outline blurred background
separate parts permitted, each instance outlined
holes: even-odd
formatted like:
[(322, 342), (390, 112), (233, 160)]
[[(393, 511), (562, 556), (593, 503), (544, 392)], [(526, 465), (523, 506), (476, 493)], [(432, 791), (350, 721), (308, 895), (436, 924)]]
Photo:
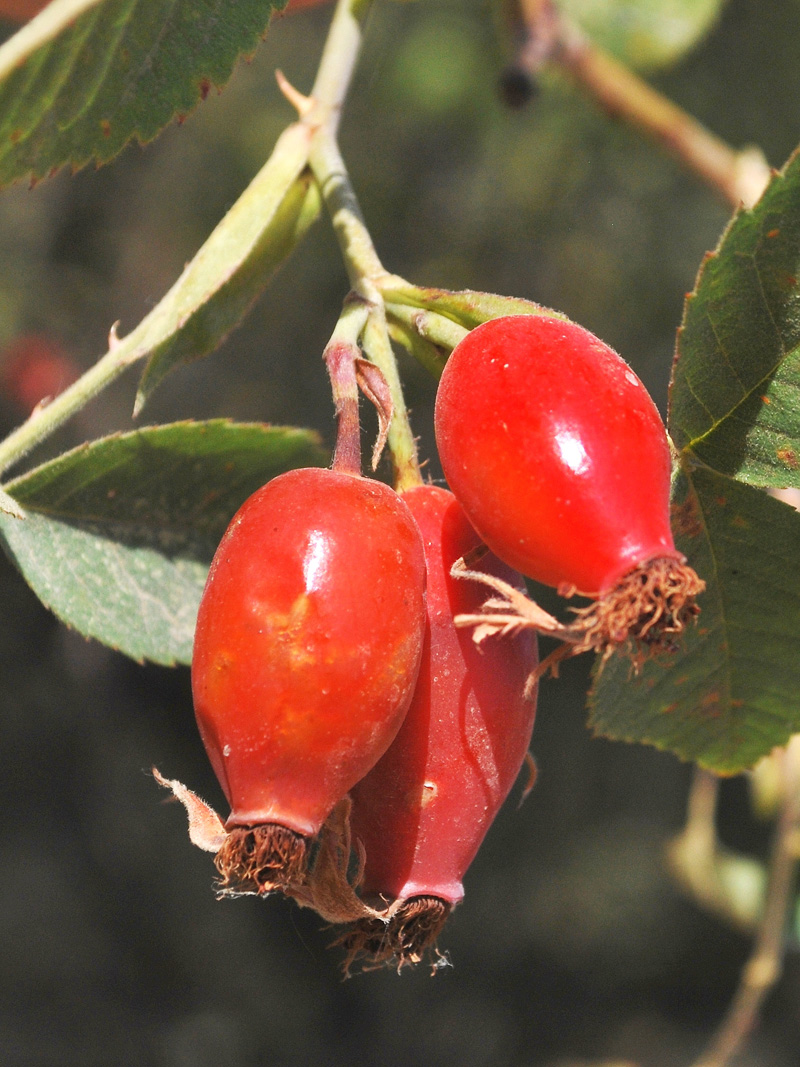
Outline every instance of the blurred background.
[[(68, 631), (42, 608), (10, 565), (0, 558), (0, 1062), (8, 1067), (147, 1067), (449, 1066), (582, 1067), (596, 1063), (678, 1067), (699, 1053), (731, 997), (750, 942), (682, 897), (663, 868), (663, 845), (681, 827), (691, 770), (667, 754), (592, 738), (584, 725), (588, 662), (569, 662), (558, 681), (543, 682), (533, 746), (540, 780), (524, 806), (506, 805), (466, 879), (467, 895), (440, 942), (454, 965), (437, 972), (375, 972), (342, 981), (339, 956), (317, 917), (278, 900), (215, 900), (212, 858), (189, 845), (183, 810), (165, 801), (148, 770), (154, 764), (225, 810), (193, 722), (188, 670), (142, 666)], [(527, 297), (565, 312), (619, 350), (644, 379), (663, 411), (677, 325), (702, 255), (715, 245), (730, 212), (707, 189), (634, 132), (605, 118), (590, 101), (550, 74), (525, 108), (509, 110), (496, 89), (508, 57), (494, 14), (483, 0), (430, 0), (414, 4), (376, 3), (342, 131), (342, 149), (385, 266), (421, 284), (482, 289)], [(160, 297), (265, 159), (291, 114), (271, 75), (278, 66), (300, 90), (309, 90), (331, 12), (324, 6), (277, 19), (251, 63), (240, 63), (229, 86), (148, 147), (131, 146), (114, 164), (0, 194), (0, 432), (8, 432), (42, 394), (55, 391), (102, 354), (111, 323), (127, 333)], [(172, 374), (144, 412), (143, 423), (221, 416), (315, 427), (331, 443), (334, 415), (320, 357), (346, 291), (346, 277), (327, 222), (319, 222), (238, 331), (212, 357)], [(676, 64), (650, 73), (653, 83), (736, 147), (758, 142), (773, 166), (781, 166), (800, 139), (800, 1), (729, 0), (716, 26)], [(742, 1065), (796, 1067), (800, 1057), (800, 962), (793, 953)], [(132, 428), (133, 376), (87, 407), (37, 458), (114, 430)], [(743, 778), (723, 783), (719, 829), (726, 845), (765, 856), (770, 828), (752, 820)], [(433, 380), (407, 361), (403, 366), (414, 425), (433, 478), (440, 477), (432, 443)]]

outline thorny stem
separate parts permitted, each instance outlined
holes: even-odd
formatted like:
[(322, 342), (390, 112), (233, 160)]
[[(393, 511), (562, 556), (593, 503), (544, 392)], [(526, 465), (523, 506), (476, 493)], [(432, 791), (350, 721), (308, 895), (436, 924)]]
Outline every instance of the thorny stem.
[(104, 356), (69, 387), (46, 405), (37, 407), (25, 422), (0, 442), (0, 474), (20, 460), (115, 380), (134, 362), (141, 357), (141, 352), (129, 351), (124, 341), (117, 341), (112, 330), (109, 350)]
[(548, 59), (560, 65), (610, 114), (623, 119), (654, 139), (708, 184), (733, 207), (751, 207), (760, 197), (770, 178), (770, 169), (761, 151), (753, 147), (737, 152), (629, 69), (586, 39), (580, 31), (557, 14), (551, 0), (519, 0), (520, 16), (528, 29), (517, 56), (517, 67), (535, 76)]
[(764, 911), (753, 951), (743, 970), (738, 988), (726, 1016), (709, 1045), (692, 1067), (726, 1067), (741, 1048), (756, 1024), (761, 1005), (781, 975), (787, 915), (792, 899), (798, 861), (800, 857), (800, 735), (795, 735), (784, 752), (782, 764), (782, 804), (774, 839), (770, 867), (770, 877)]
[(376, 281), (387, 274), (377, 254), (351, 183), (336, 137), (343, 103), (352, 77), (362, 40), (362, 24), (372, 0), (338, 0), (330, 30), (307, 109), (301, 115), (301, 121), (314, 130), (309, 155), (309, 163), (322, 192), (343, 257), (352, 289), (372, 306), (364, 337), (365, 351), (382, 372), (389, 386), (394, 409), (388, 439), (395, 471), (395, 485), (399, 490), (421, 483), (415, 440), (410, 426), (395, 358), (387, 330), (384, 306)]
[[(362, 24), (372, 0), (339, 0), (323, 52), (308, 109), (301, 114), (301, 122), (314, 131), (314, 173), (323, 191), (354, 289), (371, 304), (378, 305), (382, 316), (382, 302), (373, 280), (385, 274), (363, 219), (336, 142), (336, 137), (342, 106), (349, 88), (362, 40)], [(140, 326), (119, 341), (113, 330), (109, 340), (109, 351), (71, 386), (45, 406), (36, 409), (27, 421), (0, 443), (0, 475), (23, 458), (136, 362), (149, 355), (149, 349), (140, 344)], [(389, 444), (406, 481), (419, 477), (415, 443), (410, 426), (390, 345), (387, 354), (392, 366), (381, 368), (391, 387), (394, 410)], [(280, 140), (272, 157), (282, 150)]]

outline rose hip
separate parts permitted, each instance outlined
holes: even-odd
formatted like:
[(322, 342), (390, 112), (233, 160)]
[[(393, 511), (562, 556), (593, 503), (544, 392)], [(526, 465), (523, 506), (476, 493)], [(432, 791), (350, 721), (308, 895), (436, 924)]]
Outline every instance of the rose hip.
[[(353, 790), (352, 829), (366, 852), (361, 888), (367, 899), (392, 901), (387, 922), (367, 919), (357, 924), (342, 938), (351, 961), (360, 954), (375, 962), (416, 963), (436, 938), (450, 910), (463, 898), (462, 880), (498, 810), (516, 778), (527, 752), (535, 716), (536, 691), (523, 695), (528, 674), (536, 664), (536, 635), (526, 631), (508, 640), (491, 639), (478, 649), (467, 632), (455, 629), (453, 614), (475, 610), (481, 599), (479, 586), (450, 577), (451, 564), (481, 543), (451, 492), (427, 485), (402, 494), (422, 533), (427, 564), (427, 628), (421, 668), (411, 706), (396, 739), (378, 764)], [(521, 577), (489, 555), (480, 564), (488, 572), (520, 585)]]
[(232, 521), (214, 556), (198, 616), (191, 675), (196, 715), (205, 748), (232, 809), (226, 825), (231, 832), (216, 859), (224, 880), (263, 892), (303, 878), (307, 857), (306, 841), (315, 836), (336, 803), (368, 772), (393, 739), (409, 706), (420, 661), (425, 624), (424, 555), (419, 532), (405, 503), (386, 485), (359, 477), (320, 469), (302, 469), (277, 477), (249, 498)]
[(490, 320), (470, 332), (454, 349), (441, 378), (435, 413), (437, 442), (446, 478), (480, 536), (498, 556), (524, 573), (569, 595), (579, 591), (598, 600), (575, 624), (576, 645), (606, 652), (628, 641), (651, 652), (668, 646), (698, 610), (693, 599), (705, 586), (675, 548), (669, 521), (671, 458), (667, 436), (657, 409), (638, 377), (613, 350), (579, 325), (551, 317), (519, 315)]

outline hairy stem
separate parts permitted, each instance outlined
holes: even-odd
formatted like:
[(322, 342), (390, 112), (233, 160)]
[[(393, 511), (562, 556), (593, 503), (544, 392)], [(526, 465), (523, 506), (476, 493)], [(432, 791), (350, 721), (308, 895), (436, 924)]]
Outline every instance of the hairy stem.
[(406, 488), (421, 482), (415, 441), (410, 425), (394, 354), (387, 330), (383, 300), (375, 281), (387, 275), (374, 247), (337, 142), (337, 134), (341, 111), (362, 43), (362, 24), (372, 0), (338, 0), (319, 70), (307, 107), (301, 114), (301, 121), (313, 129), (309, 158), (309, 163), (323, 195), (342, 254), (352, 290), (372, 306), (364, 335), (364, 350), (383, 374), (389, 386), (394, 411), (387, 439), (394, 466), (396, 488)]
[(205, 286), (206, 299), (212, 300), (226, 282), (209, 276), (208, 264), (223, 255), (231, 239), (231, 219), (238, 226), (251, 223), (253, 201), (276, 196), (279, 191), (288, 189), (307, 164), (309, 131), (299, 123), (294, 123), (282, 132), (266, 164), (210, 235), (169, 291), (129, 334), (120, 339), (113, 327), (109, 335), (109, 350), (72, 385), (46, 405), (37, 408), (27, 420), (0, 443), (0, 474), (24, 457), (135, 363), (143, 361), (162, 345), (176, 341), (183, 327), (183, 321), (198, 309), (191, 294), (192, 286)]
[(693, 1067), (726, 1067), (740, 1050), (756, 1024), (761, 1005), (781, 975), (787, 917), (792, 900), (800, 849), (800, 735), (795, 735), (784, 752), (782, 771), (782, 804), (774, 839), (770, 867), (770, 876), (764, 911), (753, 951), (742, 972), (739, 985), (727, 1014), (706, 1050), (695, 1063)]
[(416, 444), (409, 422), (396, 361), (389, 336), (383, 303), (373, 305), (363, 336), (364, 351), (382, 372), (389, 387), (394, 413), (388, 432), (387, 443), (391, 454), (394, 474), (394, 486), (398, 492), (423, 484), (418, 459)]

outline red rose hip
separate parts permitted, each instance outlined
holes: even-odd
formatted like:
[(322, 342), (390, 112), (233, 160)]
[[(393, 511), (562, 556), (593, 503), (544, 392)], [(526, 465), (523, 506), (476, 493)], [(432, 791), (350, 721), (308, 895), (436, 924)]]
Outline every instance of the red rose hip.
[[(536, 664), (536, 636), (527, 630), (508, 640), (490, 639), (479, 650), (467, 632), (455, 629), (454, 613), (475, 611), (482, 600), (479, 586), (450, 577), (451, 564), (481, 543), (453, 495), (440, 487), (422, 486), (402, 494), (422, 532), (427, 564), (427, 629), (421, 668), (410, 709), (391, 747), (368, 775), (352, 790), (352, 830), (366, 852), (361, 890), (369, 900), (393, 900), (387, 922), (365, 919), (341, 939), (349, 951), (349, 961), (362, 954), (374, 962), (416, 963), (435, 940), (451, 908), (463, 898), (462, 879), (517, 776), (528, 749), (536, 708), (536, 689), (524, 697), (526, 679)], [(519, 586), (522, 578), (492, 556), (485, 556), (481, 568)]]
[(232, 809), (226, 825), (232, 831), (216, 860), (224, 879), (265, 891), (302, 878), (306, 859), (305, 841), (317, 833), (333, 807), (381, 756), (395, 736), (410, 701), (419, 665), (425, 624), (424, 555), (419, 532), (405, 503), (385, 484), (323, 469), (302, 469), (279, 476), (250, 497), (234, 517), (215, 554), (199, 610), (192, 663), (192, 684), (198, 727), (215, 771)]
[(569, 594), (577, 591), (600, 600), (582, 620), (589, 647), (603, 650), (629, 640), (655, 648), (667, 644), (697, 611), (693, 598), (704, 586), (674, 546), (669, 521), (670, 449), (661, 417), (641, 381), (614, 351), (582, 327), (563, 320), (541, 316), (514, 316), (491, 320), (474, 329), (455, 347), (441, 378), (435, 413), (437, 442), (446, 478), (481, 537), (498, 556), (531, 577)]

